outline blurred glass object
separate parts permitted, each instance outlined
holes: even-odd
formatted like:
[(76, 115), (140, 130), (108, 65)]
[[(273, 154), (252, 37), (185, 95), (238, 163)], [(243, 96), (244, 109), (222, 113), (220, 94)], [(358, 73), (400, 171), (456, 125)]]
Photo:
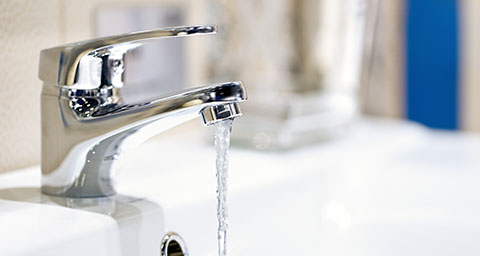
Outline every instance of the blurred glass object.
[[(129, 84), (122, 89), (124, 98), (128, 98), (129, 101), (134, 101), (142, 99), (159, 97), (186, 87), (186, 81), (187, 77), (185, 56), (186, 46), (181, 38), (170, 38), (167, 40), (157, 40), (143, 46), (136, 48), (127, 54), (125, 61), (129, 67), (125, 70), (125, 84)], [(115, 6), (109, 5), (98, 8), (96, 18), (96, 36), (100, 37), (137, 31), (182, 25), (185, 19), (184, 10), (180, 6), (164, 5), (123, 5)]]
[(216, 81), (241, 79), (246, 83), (250, 99), (241, 106), (245, 116), (236, 120), (232, 140), (238, 144), (245, 144), (260, 149), (284, 149), (316, 142), (343, 134), (358, 112), (357, 91), (361, 82), (363, 63), (368, 63), (377, 11), (377, 0), (258, 0), (228, 1), (208, 0), (208, 9), (212, 24), (219, 24), (219, 38), (211, 41), (209, 76)]

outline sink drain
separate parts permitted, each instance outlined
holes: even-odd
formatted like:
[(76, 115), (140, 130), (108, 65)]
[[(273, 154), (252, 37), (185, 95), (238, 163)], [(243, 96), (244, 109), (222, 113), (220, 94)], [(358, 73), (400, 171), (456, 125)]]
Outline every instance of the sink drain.
[(169, 232), (171, 233), (166, 234), (162, 240), (161, 247), (161, 256), (188, 256), (188, 252), (185, 243), (181, 237), (177, 234), (173, 232)]

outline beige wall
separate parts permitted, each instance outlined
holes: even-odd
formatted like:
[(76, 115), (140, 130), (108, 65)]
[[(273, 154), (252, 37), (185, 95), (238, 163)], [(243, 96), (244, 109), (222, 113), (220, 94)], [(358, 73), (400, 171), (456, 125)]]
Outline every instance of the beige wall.
[(480, 1), (476, 0), (463, 0), (461, 3), (461, 21), (462, 25), (461, 34), (461, 69), (460, 74), (462, 78), (461, 96), (462, 100), (460, 101), (462, 110), (462, 128), (469, 131), (480, 131)]
[[(39, 98), (41, 90), (41, 81), (37, 78), (39, 55), (40, 50), (65, 43), (88, 39), (94, 37), (95, 10), (100, 6), (138, 4), (150, 5), (155, 4), (182, 5), (187, 10), (188, 24), (202, 24), (202, 17), (198, 15), (200, 1), (178, 0), (82, 0), (0, 0), (0, 139), (1, 143), (0, 152), (0, 173), (40, 163), (40, 127)], [(188, 63), (193, 66), (201, 66), (201, 59), (196, 59)], [(197, 79), (198, 74), (197, 69), (190, 69), (195, 73), (192, 79)]]
[(1, 143), (0, 152), (0, 172), (34, 164), (39, 161), (40, 137), (40, 120), (39, 99), (41, 84), (37, 77), (39, 50), (61, 43), (59, 7), (59, 1), (49, 0), (1, 0), (0, 5), (0, 139)]
[(360, 95), (362, 103), (362, 111), (368, 114), (392, 117), (403, 117), (403, 100), (404, 102), (403, 87), (404, 83), (403, 78), (403, 65), (404, 61), (403, 57), (404, 15), (404, 0), (379, 0), (378, 17), (374, 39), (372, 55), (365, 64), (364, 71), (364, 75)]

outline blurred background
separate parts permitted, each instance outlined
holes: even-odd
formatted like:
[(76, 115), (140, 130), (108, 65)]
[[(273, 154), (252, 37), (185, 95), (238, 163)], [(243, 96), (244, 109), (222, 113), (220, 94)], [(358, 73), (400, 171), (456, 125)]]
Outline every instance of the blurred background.
[(163, 40), (132, 51), (127, 57), (125, 96), (134, 99), (164, 94), (184, 88), (217, 82), (243, 80), (249, 92), (249, 101), (242, 105), (245, 115), (236, 122), (233, 135), (236, 142), (258, 149), (287, 149), (340, 136), (361, 116), (374, 116), (410, 120), (434, 129), (449, 130), (456, 132), (480, 132), (480, 31), (480, 2), (476, 0), (248, 0), (242, 1), (194, 0), (0, 0), (0, 142), (0, 173), (40, 163), (40, 101), (41, 82), (37, 77), (40, 50), (67, 43), (116, 34), (168, 26), (204, 24), (218, 24), (220, 33), (214, 36)]

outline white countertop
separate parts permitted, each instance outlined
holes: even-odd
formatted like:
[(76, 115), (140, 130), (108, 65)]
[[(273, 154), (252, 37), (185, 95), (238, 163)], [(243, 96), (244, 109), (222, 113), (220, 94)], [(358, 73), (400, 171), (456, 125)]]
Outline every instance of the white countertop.
[[(260, 152), (234, 147), (230, 153), (230, 187), (232, 246), (238, 248), (236, 256), (257, 244), (244, 241), (249, 238), (244, 230), (248, 224), (244, 218), (253, 210), (259, 212), (249, 219), (254, 223), (254, 216), (268, 216), (268, 212), (288, 201), (289, 196), (294, 196), (292, 203), (299, 202), (296, 210), (317, 212), (327, 232), (311, 234), (330, 245), (314, 249), (326, 255), (355, 255), (340, 244), (350, 244), (351, 250), (357, 250), (357, 255), (363, 255), (359, 249), (371, 244), (379, 253), (365, 249), (365, 255), (382, 255), (380, 248), (395, 248), (389, 240), (378, 240), (377, 236), (385, 237), (389, 230), (400, 239), (405, 239), (402, 227), (432, 231), (444, 228), (454, 231), (463, 230), (459, 236), (480, 239), (480, 221), (476, 219), (480, 212), (480, 134), (434, 132), (406, 122), (371, 119), (357, 123), (347, 135), (339, 139), (286, 152)], [(144, 198), (163, 215), (161, 223), (163, 231), (180, 231), (191, 247), (193, 255), (205, 255), (199, 252), (209, 250), (204, 242), (196, 242), (198, 237), (215, 232), (215, 186), (214, 149), (207, 144), (199, 133), (191, 133), (153, 139), (125, 156), (119, 180), (119, 193), (135, 198)], [(114, 255), (125, 248), (119, 245), (118, 227), (120, 212), (117, 217), (59, 206), (57, 201), (39, 194), (40, 172), (38, 165), (0, 176), (0, 251), (6, 255), (30, 255), (34, 252), (49, 256), (75, 247), (73, 255), (88, 253), (98, 255)], [(298, 219), (292, 209), (283, 209), (284, 226), (296, 231), (302, 225), (292, 226), (289, 220)], [(408, 247), (422, 253), (422, 245), (408, 245), (405, 250), (395, 250), (412, 255)], [(480, 252), (480, 247), (475, 250), (464, 245), (464, 252)], [(462, 238), (452, 243), (459, 246), (466, 241)], [(309, 214), (304, 214), (306, 222), (314, 226), (315, 219), (307, 222)], [(439, 233), (430, 242), (445, 238)], [(328, 228), (329, 221), (336, 227), (335, 232)], [(194, 221), (203, 223), (194, 230)], [(394, 225), (400, 219), (407, 224)], [(249, 209), (255, 205), (261, 209)], [(264, 230), (260, 233), (276, 232)]]

